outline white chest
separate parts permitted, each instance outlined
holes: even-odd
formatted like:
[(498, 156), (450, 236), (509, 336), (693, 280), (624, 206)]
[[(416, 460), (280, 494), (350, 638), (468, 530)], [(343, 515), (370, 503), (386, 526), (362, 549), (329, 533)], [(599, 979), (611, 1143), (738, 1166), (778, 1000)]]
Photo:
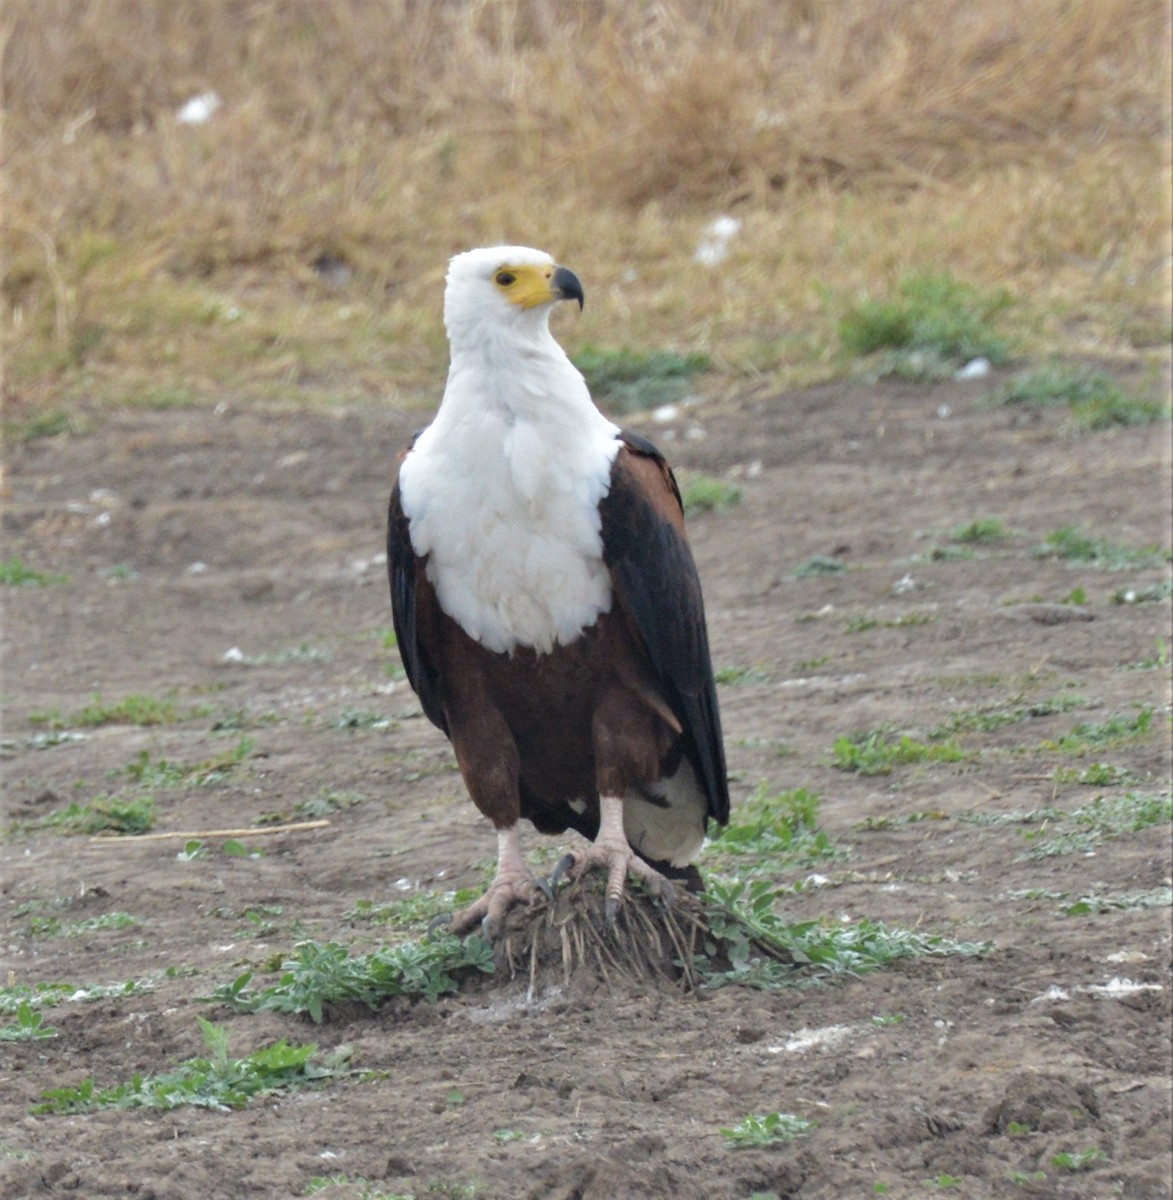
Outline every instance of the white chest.
[(443, 609), (472, 637), (497, 653), (525, 646), (544, 652), (570, 641), (611, 607), (611, 584), (602, 556), (599, 504), (609, 489), (611, 467), (619, 447), (616, 427), (594, 412), (590, 423), (540, 422), (484, 409), (451, 422), (438, 419), (419, 439), (400, 470), (400, 488), (415, 553), (428, 556), (428, 574)]

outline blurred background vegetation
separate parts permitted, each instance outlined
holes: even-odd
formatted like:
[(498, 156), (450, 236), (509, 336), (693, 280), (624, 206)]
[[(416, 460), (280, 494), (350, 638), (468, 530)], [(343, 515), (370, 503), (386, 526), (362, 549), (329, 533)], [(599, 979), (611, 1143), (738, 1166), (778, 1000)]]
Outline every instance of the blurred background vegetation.
[[(3, 6), (3, 293), (7, 404), (21, 413), (80, 401), (176, 405), (235, 397), (257, 401), (434, 403), (447, 358), (439, 310), (446, 258), (465, 247), (502, 241), (540, 245), (581, 274), (587, 291), (586, 315), (558, 314), (557, 333), (573, 354), (648, 352), (706, 356), (716, 387), (764, 378), (782, 385), (842, 371), (841, 319), (864, 299), (895, 295), (928, 272), (1009, 304), (1017, 345), (1025, 352), (1134, 357), (1168, 353), (1170, 334), (1170, 20), (1167, 0), (426, 0), (7, 0)], [(208, 120), (180, 120), (185, 103), (211, 93)]]

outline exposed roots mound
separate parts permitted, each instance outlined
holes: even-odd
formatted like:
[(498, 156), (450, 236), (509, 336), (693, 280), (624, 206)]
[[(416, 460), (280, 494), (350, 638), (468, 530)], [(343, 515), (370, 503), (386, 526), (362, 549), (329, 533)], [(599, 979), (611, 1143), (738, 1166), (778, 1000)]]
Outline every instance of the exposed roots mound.
[(590, 875), (559, 890), (554, 901), (513, 909), (495, 946), (498, 982), (527, 978), (531, 995), (537, 995), (552, 986), (567, 986), (581, 971), (609, 985), (621, 981), (668, 982), (690, 992), (699, 982), (694, 960), (707, 928), (700, 902), (678, 889), (671, 907), (639, 890), (630, 888), (610, 928), (605, 927), (603, 878)]

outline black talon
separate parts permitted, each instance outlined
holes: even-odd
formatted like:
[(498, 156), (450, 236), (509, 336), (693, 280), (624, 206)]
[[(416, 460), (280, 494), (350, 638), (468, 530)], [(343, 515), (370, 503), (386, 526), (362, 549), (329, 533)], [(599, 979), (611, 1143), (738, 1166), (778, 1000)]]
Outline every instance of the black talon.
[(604, 910), (604, 930), (609, 934), (612, 930), (619, 910), (620, 904), (619, 898), (609, 897), (606, 898)]
[(450, 912), (439, 914), (433, 918), (427, 927), (425, 936), (427, 940), (432, 940), (437, 932), (441, 927), (449, 925), (453, 919), (454, 914)]
[(548, 902), (553, 905), (555, 901), (554, 883), (542, 876), (536, 876), (534, 880), (535, 884), (542, 892), (545, 896)]
[(552, 889), (556, 889), (570, 869), (572, 869), (576, 861), (574, 853), (568, 853), (559, 860), (549, 878), (549, 883)]

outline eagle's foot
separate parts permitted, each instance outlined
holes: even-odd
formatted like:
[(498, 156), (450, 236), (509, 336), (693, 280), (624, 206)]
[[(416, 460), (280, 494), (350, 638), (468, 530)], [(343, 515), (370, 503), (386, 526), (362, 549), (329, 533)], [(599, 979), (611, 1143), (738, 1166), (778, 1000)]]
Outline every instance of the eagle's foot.
[(516, 903), (535, 904), (540, 896), (553, 900), (553, 890), (546, 879), (527, 873), (520, 875), (497, 875), (481, 897), (462, 910), (446, 917), (446, 932), (460, 937), (472, 932), (479, 924), (485, 937), (493, 941), (501, 931), (505, 916)]
[(456, 913), (437, 917), (428, 928), (429, 936), (444, 925), (448, 934), (462, 936), (472, 931), (479, 923), (485, 937), (492, 940), (500, 934), (506, 914), (516, 903), (535, 904), (541, 895), (552, 903), (554, 899), (554, 890), (547, 880), (534, 874), (525, 862), (520, 852), (517, 829), (515, 825), (498, 830), (498, 861), (496, 874), (483, 895), (470, 905)]
[(625, 881), (629, 875), (640, 880), (649, 892), (670, 906), (674, 898), (674, 887), (668, 879), (638, 855), (628, 843), (622, 824), (622, 801), (604, 796), (601, 800), (601, 820), (599, 833), (592, 845), (585, 850), (567, 854), (556, 866), (550, 878), (551, 885), (555, 887), (564, 878), (576, 881), (589, 871), (601, 868), (607, 871), (604, 912), (606, 929), (611, 929), (624, 897)]

